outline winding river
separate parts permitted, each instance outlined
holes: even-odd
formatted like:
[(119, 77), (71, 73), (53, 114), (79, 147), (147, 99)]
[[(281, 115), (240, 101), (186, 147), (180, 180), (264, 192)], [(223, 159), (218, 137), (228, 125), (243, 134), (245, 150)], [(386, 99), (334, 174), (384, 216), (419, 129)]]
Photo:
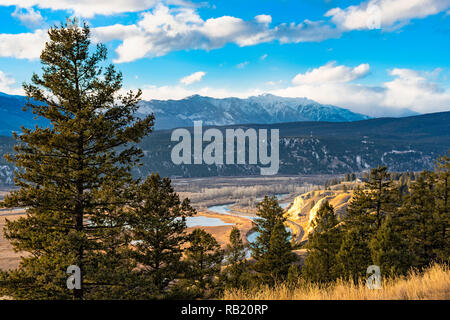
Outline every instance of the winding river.
[[(251, 216), (241, 212), (233, 210), (229, 207), (231, 207), (236, 203), (227, 203), (229, 204), (224, 204), (212, 206), (208, 207), (208, 210), (216, 213), (236, 216), (248, 219), (253, 220), (257, 217), (255, 216)], [(249, 243), (251, 243), (255, 242), (255, 241), (258, 236), (258, 232), (252, 232), (246, 236)], [(277, 200), (281, 200), (287, 196), (289, 194), (277, 194), (275, 195), (277, 199)], [(290, 202), (283, 202), (278, 204), (284, 209), (288, 206), (289, 206)], [(260, 201), (264, 198), (258, 198), (255, 200)], [(286, 229), (287, 230), (291, 232), (289, 228), (287, 226)]]

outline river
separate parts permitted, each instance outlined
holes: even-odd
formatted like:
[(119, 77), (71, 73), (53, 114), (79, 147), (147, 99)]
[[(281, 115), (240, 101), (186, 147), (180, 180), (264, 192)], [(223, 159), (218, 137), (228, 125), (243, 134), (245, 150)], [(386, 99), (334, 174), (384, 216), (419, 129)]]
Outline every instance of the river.
[[(235, 203), (227, 203), (229, 204), (224, 204), (212, 206), (208, 207), (208, 210), (217, 213), (231, 215), (253, 220), (258, 217), (252, 216), (241, 212), (230, 209)], [(248, 233), (247, 238), (248, 242), (251, 243), (255, 242), (255, 241), (258, 236), (258, 232), (253, 232), (249, 234)], [(275, 195), (277, 199), (277, 200), (281, 200), (287, 196), (289, 194), (277, 194)], [(280, 206), (284, 209), (292, 202), (282, 202), (284, 203), (279, 203)], [(257, 201), (260, 201), (264, 198), (260, 197), (262, 198), (256, 198)], [(286, 229), (290, 232), (291, 232), (289, 228), (287, 226)]]

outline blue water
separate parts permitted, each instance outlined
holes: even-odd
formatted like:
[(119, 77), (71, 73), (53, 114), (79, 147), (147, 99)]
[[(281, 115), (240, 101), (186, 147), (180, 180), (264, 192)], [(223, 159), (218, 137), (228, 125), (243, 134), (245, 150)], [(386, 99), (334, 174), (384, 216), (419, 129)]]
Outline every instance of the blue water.
[[(235, 203), (229, 203), (227, 204), (217, 205), (208, 207), (208, 210), (218, 213), (237, 216), (253, 220), (257, 218), (258, 217), (243, 215), (245, 214), (240, 214), (237, 212), (232, 211), (229, 207), (233, 205)], [(255, 241), (259, 234), (258, 232), (252, 232), (251, 234), (247, 236), (247, 240), (251, 243), (255, 242)], [(287, 196), (289, 194), (277, 194), (276, 197), (279, 200)], [(289, 206), (290, 202), (286, 202), (288, 203), (280, 203), (280, 205), (283, 209)], [(264, 198), (260, 197), (255, 200), (261, 201)], [(290, 232), (290, 228), (286, 227), (286, 230)]]
[(233, 223), (226, 223), (220, 219), (219, 218), (215, 218), (203, 216), (196, 216), (192, 217), (187, 217), (186, 220), (187, 227), (195, 227), (200, 226), (209, 227), (220, 226), (229, 225), (233, 225)]

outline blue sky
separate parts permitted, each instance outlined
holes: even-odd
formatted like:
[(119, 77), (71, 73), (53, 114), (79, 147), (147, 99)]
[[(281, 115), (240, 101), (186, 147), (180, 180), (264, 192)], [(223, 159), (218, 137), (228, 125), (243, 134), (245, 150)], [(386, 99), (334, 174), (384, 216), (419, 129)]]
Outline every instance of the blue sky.
[(235, 96), (244, 97), (266, 93), (294, 97), (305, 97), (327, 104), (332, 104), (370, 115), (396, 115), (407, 109), (422, 113), (450, 110), (450, 0), (377, 0), (361, 1), (319, 0), (263, 0), (255, 1), (219, 0), (213, 1), (159, 0), (1, 0), (0, 8), (0, 91), (13, 94), (21, 94), (21, 83), (30, 79), (32, 73), (40, 71), (39, 54), (46, 40), (46, 30), (52, 25), (74, 15), (88, 22), (92, 29), (93, 41), (105, 43), (109, 50), (109, 59), (124, 73), (124, 89), (143, 89), (145, 99), (180, 99), (193, 94), (221, 97)]

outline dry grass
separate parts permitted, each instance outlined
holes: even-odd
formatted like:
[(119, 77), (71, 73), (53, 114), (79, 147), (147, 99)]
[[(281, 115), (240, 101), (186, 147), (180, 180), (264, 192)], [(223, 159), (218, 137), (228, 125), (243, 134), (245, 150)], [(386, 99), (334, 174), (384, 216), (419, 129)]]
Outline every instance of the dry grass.
[(234, 290), (225, 292), (224, 297), (225, 300), (450, 300), (450, 268), (435, 264), (422, 274), (416, 272), (412, 272), (406, 277), (391, 279), (382, 281), (382, 289), (376, 290), (370, 290), (361, 282), (357, 285), (347, 282), (339, 281), (335, 284), (325, 288), (321, 288), (316, 285), (309, 285), (301, 282), (294, 288), (288, 286), (284, 284), (279, 285), (273, 288), (268, 287), (256, 288), (247, 291), (241, 290)]

